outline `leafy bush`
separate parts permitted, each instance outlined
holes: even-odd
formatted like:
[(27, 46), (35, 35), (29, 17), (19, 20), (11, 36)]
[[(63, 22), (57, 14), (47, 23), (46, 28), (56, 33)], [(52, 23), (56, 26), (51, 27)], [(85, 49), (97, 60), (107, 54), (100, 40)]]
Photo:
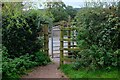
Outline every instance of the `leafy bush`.
[(84, 68), (95, 70), (98, 69), (106, 68), (107, 69), (111, 69), (111, 67), (118, 67), (118, 61), (119, 63), (118, 58), (119, 53), (120, 55), (120, 50), (118, 50), (114, 52), (113, 50), (109, 50), (109, 51), (104, 48), (100, 47), (96, 46), (98, 45), (93, 45), (89, 48), (91, 49), (85, 49), (80, 51), (77, 56), (78, 56), (77, 61), (76, 63), (75, 61), (75, 64), (73, 68), (75, 69)]
[(40, 65), (46, 65), (49, 61), (50, 63), (50, 60), (47, 55), (43, 52), (36, 52), (34, 56), (33, 61), (37, 62), (39, 66)]
[[(94, 44), (96, 45), (103, 46), (106, 48), (106, 49), (111, 47), (112, 49), (116, 49), (120, 48), (119, 45), (120, 43), (118, 42), (119, 38), (119, 27), (118, 27), (120, 24), (119, 25), (120, 20), (117, 14), (115, 13), (108, 13), (108, 11), (103, 9), (103, 10), (100, 9), (99, 11), (93, 8), (94, 9), (90, 9), (87, 11), (86, 9), (86, 12), (81, 14), (79, 12), (77, 16), (78, 26), (80, 26), (80, 30), (78, 36), (79, 34), (78, 39), (80, 43), (80, 39), (84, 44), (84, 40), (86, 43), (86, 45), (90, 45), (88, 47)], [(117, 15), (112, 15), (115, 14)]]
[(45, 56), (45, 53), (38, 51), (40, 52), (35, 53), (35, 55), (31, 55), (27, 54), (19, 57), (20, 58), (16, 58), (12, 59), (7, 57), (9, 56), (7, 51), (4, 47), (2, 51), (3, 56), (2, 59), (3, 59), (2, 66), (3, 70), (2, 68), (2, 74), (3, 78), (19, 78), (21, 74), (22, 75), (25, 74), (26, 70), (30, 69), (31, 68), (36, 66), (45, 65), (49, 62), (50, 62), (50, 60), (46, 54)]
[[(36, 18), (35, 16), (33, 17), (28, 18), (28, 20), (25, 20), (24, 16), (20, 15), (22, 16), (19, 16), (16, 18), (6, 17), (6, 19), (3, 15), (3, 39), (2, 37), (3, 41), (3, 45), (8, 49), (8, 53), (12, 56), (10, 57), (18, 57), (25, 54), (26, 53), (33, 53), (39, 50), (42, 46), (42, 44), (40, 45), (36, 43), (38, 35), (38, 32), (40, 32), (42, 27), (40, 29), (40, 26), (35, 25), (35, 20), (36, 22), (35, 18)], [(27, 21), (30, 20), (28, 24), (28, 22), (25, 21)]]
[(0, 50), (0, 53), (2, 53), (2, 73), (3, 78), (19, 78), (19, 76), (24, 74), (26, 70), (36, 66), (42, 65), (46, 65), (50, 60), (47, 55), (43, 52), (42, 53), (41, 49), (43, 46), (43, 38), (42, 34), (39, 34), (42, 32), (42, 28), (44, 24), (49, 24), (51, 21), (51, 19), (43, 14), (42, 12), (38, 10), (34, 10), (24, 11), (23, 12), (21, 3), (4, 3), (2, 13), (2, 45), (6, 47), (2, 47), (4, 48)]
[(36, 66), (45, 65), (50, 61), (49, 57), (43, 52), (42, 53), (41, 49), (43, 46), (43, 34), (41, 34), (42, 30), (44, 24), (49, 24), (51, 21), (51, 19), (43, 14), (42, 12), (38, 10), (34, 10), (24, 11), (22, 9), (22, 4), (20, 3), (4, 3), (3, 9), (2, 12), (2, 45), (6, 47), (2, 47), (4, 48), (0, 50), (0, 53), (2, 53), (2, 70), (3, 78), (19, 78), (19, 76), (24, 74), (26, 70)]
[(119, 60), (120, 50), (120, 41), (119, 43), (120, 37), (120, 16), (118, 14), (119, 8), (117, 7), (111, 7), (110, 9), (104, 8), (87, 8), (83, 9), (78, 13), (76, 17), (77, 23), (76, 25), (79, 27), (80, 27), (80, 29), (77, 36), (78, 40), (77, 42), (78, 46), (82, 49), (79, 53), (78, 56), (78, 62), (76, 62), (74, 67), (75, 69), (79, 69), (81, 67), (86, 67), (93, 70), (103, 68), (110, 69), (112, 67), (119, 67), (118, 62), (119, 64), (118, 58)]
[[(4, 11), (3, 9), (2, 22), (2, 44), (7, 48), (8, 52), (8, 53), (10, 56), (10, 58), (13, 58), (21, 56), (27, 54), (25, 53), (33, 54), (38, 51), (43, 47), (42, 36), (43, 38), (42, 34), (39, 34), (42, 32), (42, 28), (45, 27), (42, 25), (46, 24), (49, 24), (51, 21), (52, 20), (48, 18), (50, 17), (45, 16), (41, 11), (37, 10), (32, 10), (25, 12), (22, 13), (18, 11), (18, 12), (13, 10), (13, 12), (9, 12), (9, 14), (5, 12)], [(42, 37), (40, 38), (38, 40), (38, 37)], [(12, 11), (10, 10), (8, 9), (8, 11)], [(18, 13), (20, 14), (16, 14), (16, 12)], [(4, 7), (3, 8), (4, 10)]]

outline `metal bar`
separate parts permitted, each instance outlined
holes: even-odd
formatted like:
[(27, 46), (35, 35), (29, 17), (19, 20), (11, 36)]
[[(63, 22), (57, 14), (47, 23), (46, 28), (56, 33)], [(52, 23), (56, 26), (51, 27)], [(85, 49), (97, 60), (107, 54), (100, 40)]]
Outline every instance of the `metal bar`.
[(52, 50), (55, 51), (59, 51), (59, 49), (54, 49), (56, 50)]
[(54, 55), (58, 53), (60, 54), (60, 50), (57, 51), (57, 50), (53, 52), (54, 54)]
[(52, 47), (61, 47), (56, 45), (54, 46)]
[(54, 43), (59, 43), (59, 41), (54, 41)]

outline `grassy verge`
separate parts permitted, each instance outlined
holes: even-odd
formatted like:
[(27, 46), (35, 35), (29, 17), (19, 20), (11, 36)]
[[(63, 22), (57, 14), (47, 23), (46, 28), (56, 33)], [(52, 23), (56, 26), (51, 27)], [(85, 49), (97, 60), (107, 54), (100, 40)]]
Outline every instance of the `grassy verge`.
[(65, 75), (66, 75), (70, 78), (72, 79), (75, 78), (73, 79), (78, 78), (118, 78), (119, 77), (118, 72), (118, 70), (117, 69), (113, 69), (110, 71), (101, 70), (93, 71), (88, 71), (84, 69), (78, 70), (74, 70), (72, 67), (73, 64), (64, 64), (66, 65), (62, 65), (61, 68), (60, 68), (63, 73), (65, 73)]

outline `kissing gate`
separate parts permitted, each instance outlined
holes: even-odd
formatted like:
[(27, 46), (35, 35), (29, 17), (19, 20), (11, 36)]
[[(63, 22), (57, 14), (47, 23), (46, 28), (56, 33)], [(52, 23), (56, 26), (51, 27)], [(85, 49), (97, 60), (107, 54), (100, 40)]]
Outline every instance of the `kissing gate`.
[(74, 57), (73, 53), (74, 55), (75, 51), (81, 50), (76, 46), (76, 36), (78, 28), (74, 26), (71, 26), (67, 24), (67, 25), (66, 27), (64, 23), (61, 23), (60, 25), (53, 27), (52, 26), (51, 37), (51, 52), (48, 53), (51, 53), (52, 58), (60, 58), (60, 65), (64, 64), (65, 61), (74, 61), (73, 57)]
[[(74, 61), (73, 56), (74, 58), (75, 53), (74, 55), (75, 51), (81, 50), (77, 47), (76, 43), (76, 39), (77, 31), (78, 28), (71, 26), (65, 27), (61, 26), (60, 31), (61, 29), (60, 34), (60, 64), (61, 66), (64, 62), (65, 61)], [(67, 46), (69, 47), (66, 47), (68, 48), (64, 47), (64, 42), (66, 41), (68, 45)], [(64, 35), (66, 34), (64, 34), (67, 30), (67, 36), (65, 39)], [(65, 55), (64, 50), (69, 52), (66, 54), (68, 55)]]
[(79, 30), (78, 28), (74, 26), (68, 25), (68, 22), (66, 27), (64, 23), (62, 23), (57, 26), (53, 27), (52, 26), (51, 37), (50, 39), (49, 37), (48, 28), (47, 24), (45, 25), (43, 29), (44, 39), (44, 49), (43, 49), (46, 54), (52, 56), (52, 58), (60, 58), (60, 65), (64, 64), (64, 62), (69, 61), (74, 61), (75, 52), (81, 50), (77, 47), (76, 42), (77, 29), (78, 30)]

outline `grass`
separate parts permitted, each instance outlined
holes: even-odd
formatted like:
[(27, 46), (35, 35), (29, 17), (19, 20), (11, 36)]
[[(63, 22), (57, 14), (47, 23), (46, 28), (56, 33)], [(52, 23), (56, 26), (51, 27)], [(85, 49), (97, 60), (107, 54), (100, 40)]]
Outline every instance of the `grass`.
[[(93, 71), (87, 71), (84, 69), (76, 70), (75, 71), (72, 67), (73, 64), (65, 64), (60, 67), (62, 68), (60, 68), (63, 73), (67, 76), (72, 79), (79, 78), (99, 78), (97, 79), (103, 78), (120, 78), (118, 74), (118, 70), (117, 69), (113, 69), (110, 71), (101, 70)], [(115, 80), (117, 79), (113, 79)], [(119, 80), (120, 80), (120, 79), (119, 79)]]

